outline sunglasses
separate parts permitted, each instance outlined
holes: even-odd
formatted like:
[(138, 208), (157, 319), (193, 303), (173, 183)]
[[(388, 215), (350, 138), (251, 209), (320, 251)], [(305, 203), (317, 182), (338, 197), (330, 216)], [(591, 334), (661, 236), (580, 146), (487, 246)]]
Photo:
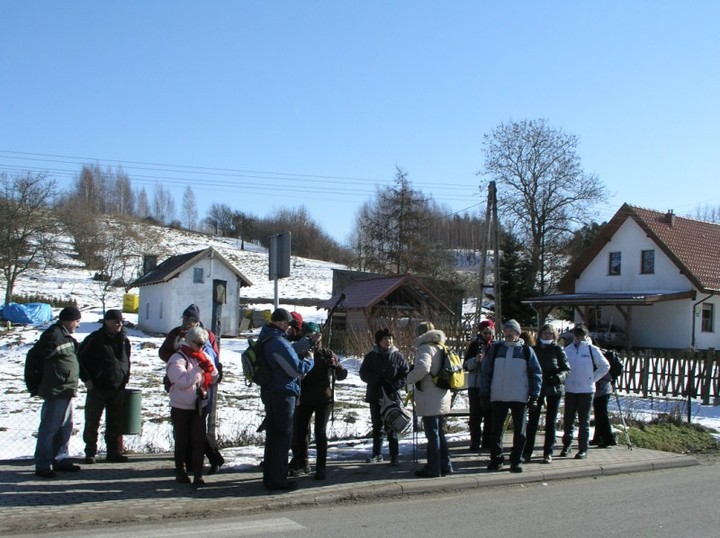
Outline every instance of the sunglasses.
[(193, 341), (193, 343), (199, 347), (201, 347), (205, 345), (205, 342), (199, 341)]

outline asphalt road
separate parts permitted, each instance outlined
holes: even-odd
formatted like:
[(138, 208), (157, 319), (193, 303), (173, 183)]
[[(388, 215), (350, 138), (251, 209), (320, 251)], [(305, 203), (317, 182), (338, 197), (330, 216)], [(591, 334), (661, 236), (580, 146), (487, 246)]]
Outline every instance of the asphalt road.
[(720, 494), (720, 465), (702, 465), (695, 467), (522, 485), (481, 488), (454, 495), (425, 495), (408, 499), (384, 500), (380, 503), (364, 502), (280, 511), (255, 517), (198, 519), (143, 525), (127, 525), (84, 531), (79, 529), (45, 535), (56, 537), (71, 537), (131, 535), (135, 538), (209, 535), (215, 537), (263, 536), (328, 538), (379, 537), (470, 536), (600, 537), (615, 536), (638, 537), (720, 537), (720, 513), (717, 507)]

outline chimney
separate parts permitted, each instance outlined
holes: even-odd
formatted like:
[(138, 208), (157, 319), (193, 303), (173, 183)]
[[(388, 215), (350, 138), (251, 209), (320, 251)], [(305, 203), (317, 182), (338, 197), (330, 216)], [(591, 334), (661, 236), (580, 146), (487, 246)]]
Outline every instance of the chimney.
[(670, 226), (671, 227), (673, 227), (675, 222), (675, 217), (674, 213), (672, 209), (669, 209), (665, 216), (666, 220)]
[(143, 257), (143, 270), (142, 274), (144, 275), (156, 268), (157, 264), (158, 257), (157, 255), (145, 254)]

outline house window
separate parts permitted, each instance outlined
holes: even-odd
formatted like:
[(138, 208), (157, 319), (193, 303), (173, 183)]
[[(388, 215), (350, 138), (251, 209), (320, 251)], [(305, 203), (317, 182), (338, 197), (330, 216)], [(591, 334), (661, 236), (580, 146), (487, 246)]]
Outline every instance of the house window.
[(609, 252), (609, 264), (608, 275), (621, 275), (621, 252)]
[(702, 306), (701, 331), (704, 332), (714, 332), (713, 328), (714, 326), (714, 305), (712, 304), (704, 303)]
[(204, 283), (204, 269), (202, 268), (194, 268), (193, 277), (193, 283)]
[(654, 274), (654, 250), (643, 250), (641, 253), (641, 274)]

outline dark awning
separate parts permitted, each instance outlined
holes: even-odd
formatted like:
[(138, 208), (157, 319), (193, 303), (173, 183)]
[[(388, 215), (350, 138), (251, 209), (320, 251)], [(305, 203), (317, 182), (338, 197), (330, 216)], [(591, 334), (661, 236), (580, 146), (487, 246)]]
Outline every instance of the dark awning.
[(549, 295), (523, 300), (522, 303), (537, 306), (585, 306), (608, 305), (616, 306), (627, 305), (651, 305), (657, 302), (687, 299), (695, 299), (695, 290), (687, 291), (652, 291), (622, 292), (605, 292), (562, 294)]

